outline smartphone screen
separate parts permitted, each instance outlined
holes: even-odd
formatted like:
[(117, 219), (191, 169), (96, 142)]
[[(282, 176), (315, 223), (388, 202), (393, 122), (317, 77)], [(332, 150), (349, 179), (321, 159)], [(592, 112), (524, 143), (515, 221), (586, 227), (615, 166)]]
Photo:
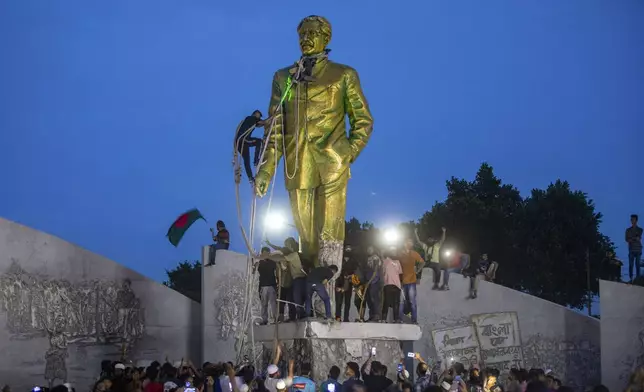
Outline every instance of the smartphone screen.
[(403, 365), (402, 364), (398, 364), (398, 372), (402, 372), (403, 368)]
[(372, 347), (371, 354), (375, 356), (376, 354), (376, 347)]

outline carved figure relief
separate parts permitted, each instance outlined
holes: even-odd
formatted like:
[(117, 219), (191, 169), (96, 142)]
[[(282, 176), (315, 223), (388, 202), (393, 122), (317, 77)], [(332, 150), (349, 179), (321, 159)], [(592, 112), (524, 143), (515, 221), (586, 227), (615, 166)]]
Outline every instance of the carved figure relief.
[[(248, 329), (242, 325), (246, 283), (246, 279), (245, 275), (238, 271), (234, 271), (227, 274), (221, 278), (221, 282), (215, 295), (216, 323), (219, 327), (221, 340), (235, 339), (234, 347), (235, 351), (248, 358), (252, 358), (252, 345), (248, 336)], [(261, 320), (260, 310), (261, 310), (258, 294), (258, 276), (255, 274), (251, 283), (250, 294), (252, 300), (251, 313), (251, 323)], [(261, 344), (255, 348), (256, 355), (261, 355)]]
[(634, 355), (629, 355), (623, 360), (621, 364), (622, 369), (619, 379), (625, 387), (628, 383), (631, 376), (635, 371), (637, 369), (644, 366), (644, 328), (638, 334), (638, 352)]
[(47, 336), (50, 347), (45, 353), (45, 378), (51, 385), (57, 380), (64, 382), (67, 377), (66, 359), (68, 355), (68, 346), (75, 343), (81, 343), (85, 345), (98, 344), (113, 344), (127, 353), (143, 335), (145, 330), (144, 310), (131, 288), (131, 282), (127, 279), (123, 281), (111, 281), (93, 280), (74, 283), (60, 279), (52, 279), (36, 274), (29, 273), (22, 269), (17, 260), (12, 260), (12, 264), (5, 273), (0, 276), (0, 307), (7, 314), (6, 328), (15, 337), (21, 339), (30, 339)]

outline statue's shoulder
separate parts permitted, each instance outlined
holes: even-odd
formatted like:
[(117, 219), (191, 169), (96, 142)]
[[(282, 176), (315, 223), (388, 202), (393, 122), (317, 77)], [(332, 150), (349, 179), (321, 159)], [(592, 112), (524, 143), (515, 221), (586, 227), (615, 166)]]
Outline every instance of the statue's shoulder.
[(354, 68), (348, 65), (334, 62), (333, 61), (329, 61), (328, 66), (332, 72), (341, 74), (349, 76), (354, 76), (358, 74), (357, 70)]
[(274, 77), (276, 79), (284, 80), (288, 78), (290, 75), (290, 70), (294, 68), (296, 65), (295, 63), (291, 65), (280, 69), (275, 72)]

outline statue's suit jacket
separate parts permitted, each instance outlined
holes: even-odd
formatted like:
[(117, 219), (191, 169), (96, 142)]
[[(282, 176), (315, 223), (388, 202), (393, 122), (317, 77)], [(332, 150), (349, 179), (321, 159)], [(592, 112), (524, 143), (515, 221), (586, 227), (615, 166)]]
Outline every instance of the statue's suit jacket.
[[(264, 157), (264, 162), (259, 169), (272, 176), (281, 157), (285, 154), (285, 180), (287, 190), (316, 188), (321, 185), (331, 183), (341, 177), (364, 148), (372, 132), (373, 120), (359, 81), (358, 73), (353, 68), (324, 59), (314, 66), (312, 74), (314, 81), (293, 86), (284, 100), (281, 111), (277, 110), (290, 82), (292, 66), (275, 72), (273, 80), (269, 114), (277, 113), (272, 132), (266, 141), (268, 145)], [(346, 122), (348, 116), (350, 127), (347, 137)], [(269, 126), (264, 136), (268, 136)], [(298, 136), (296, 145), (296, 132)]]

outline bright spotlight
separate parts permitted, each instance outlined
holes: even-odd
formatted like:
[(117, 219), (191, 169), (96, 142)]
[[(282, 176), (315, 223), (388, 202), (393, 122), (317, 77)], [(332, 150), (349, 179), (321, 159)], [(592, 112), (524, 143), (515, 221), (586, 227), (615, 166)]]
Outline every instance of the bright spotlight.
[(279, 213), (273, 212), (268, 214), (267, 214), (265, 218), (265, 223), (266, 227), (272, 230), (279, 230), (283, 228), (286, 224), (286, 220), (285, 216)]
[(392, 228), (391, 229), (387, 229), (384, 233), (384, 239), (387, 244), (394, 244), (398, 241), (400, 237), (400, 233), (396, 229)]
[(446, 257), (450, 257), (453, 253), (453, 251), (449, 249), (445, 251), (444, 254)]

